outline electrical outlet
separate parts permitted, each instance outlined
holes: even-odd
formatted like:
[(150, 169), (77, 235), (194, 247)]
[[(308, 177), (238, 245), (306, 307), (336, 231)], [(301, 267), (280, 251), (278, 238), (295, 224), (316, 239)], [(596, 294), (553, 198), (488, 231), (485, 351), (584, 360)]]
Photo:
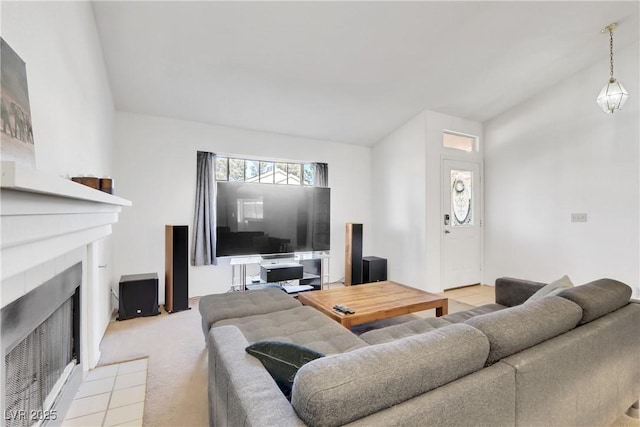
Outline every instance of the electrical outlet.
[(572, 213), (571, 216), (571, 222), (587, 222), (587, 214), (585, 213)]

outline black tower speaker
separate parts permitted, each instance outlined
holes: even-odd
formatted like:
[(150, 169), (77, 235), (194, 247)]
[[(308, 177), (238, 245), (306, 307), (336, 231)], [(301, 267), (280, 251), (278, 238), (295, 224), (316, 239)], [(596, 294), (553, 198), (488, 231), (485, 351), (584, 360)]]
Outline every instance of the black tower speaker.
[(165, 266), (165, 310), (169, 313), (190, 309), (188, 302), (188, 270), (189, 266), (188, 257), (188, 226), (179, 226), (167, 225), (165, 229), (165, 246), (166, 251)]
[(345, 286), (355, 285), (363, 283), (362, 278), (362, 267), (363, 225), (355, 223), (346, 223), (345, 256), (345, 277), (344, 282)]
[(122, 275), (119, 284), (119, 305), (118, 320), (124, 320), (136, 317), (158, 315), (158, 277), (156, 273), (151, 273), (147, 274)]
[(387, 281), (387, 261), (386, 259), (373, 256), (369, 256), (367, 257), (363, 257), (363, 282), (368, 283), (382, 281)]

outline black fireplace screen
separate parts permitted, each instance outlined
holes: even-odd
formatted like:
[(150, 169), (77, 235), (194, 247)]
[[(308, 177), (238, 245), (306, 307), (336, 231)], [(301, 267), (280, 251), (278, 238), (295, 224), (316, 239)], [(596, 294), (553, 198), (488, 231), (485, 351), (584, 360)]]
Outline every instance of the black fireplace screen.
[(74, 363), (74, 296), (67, 300), (49, 317), (5, 356), (5, 415), (4, 420), (7, 426), (28, 426), (46, 417), (45, 410), (45, 401), (65, 369), (70, 363)]

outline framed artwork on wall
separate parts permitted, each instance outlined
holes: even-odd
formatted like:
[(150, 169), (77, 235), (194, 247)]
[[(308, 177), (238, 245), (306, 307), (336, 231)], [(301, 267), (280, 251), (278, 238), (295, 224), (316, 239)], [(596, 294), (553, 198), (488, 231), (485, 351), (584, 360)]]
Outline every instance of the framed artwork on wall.
[(29, 100), (28, 91), (26, 69), (25, 63), (9, 45), (0, 36), (0, 63), (1, 85), (0, 91), (1, 95), (0, 116), (0, 156), (1, 160), (13, 161), (28, 166), (35, 167), (35, 150)]

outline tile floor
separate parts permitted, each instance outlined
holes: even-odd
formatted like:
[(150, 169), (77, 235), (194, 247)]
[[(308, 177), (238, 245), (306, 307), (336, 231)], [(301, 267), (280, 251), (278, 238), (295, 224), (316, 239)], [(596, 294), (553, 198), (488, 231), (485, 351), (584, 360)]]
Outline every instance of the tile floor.
[(63, 423), (65, 427), (80, 426), (84, 427), (95, 426), (142, 426), (146, 388), (148, 362), (147, 358), (99, 367), (90, 371), (78, 391)]
[(440, 294), (451, 299), (470, 305), (477, 306), (493, 303), (495, 302), (495, 292), (493, 286), (485, 285), (477, 285), (473, 286), (470, 286), (448, 290)]

